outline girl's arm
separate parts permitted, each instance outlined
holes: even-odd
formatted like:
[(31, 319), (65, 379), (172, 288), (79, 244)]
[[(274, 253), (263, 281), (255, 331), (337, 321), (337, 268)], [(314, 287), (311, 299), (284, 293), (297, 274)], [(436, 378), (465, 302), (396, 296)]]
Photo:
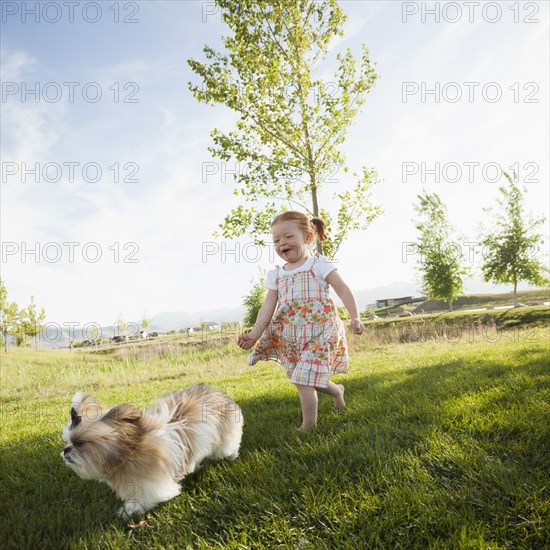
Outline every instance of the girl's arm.
[(360, 334), (364, 331), (364, 327), (360, 319), (359, 309), (354, 296), (350, 288), (343, 280), (336, 269), (327, 274), (326, 281), (330, 284), (344, 304), (350, 316), (352, 328), (355, 333)]
[(268, 289), (264, 302), (264, 303), (258, 313), (257, 319), (253, 329), (250, 333), (243, 334), (239, 337), (238, 344), (242, 349), (250, 349), (261, 336), (268, 325), (274, 313), (278, 300), (278, 290)]

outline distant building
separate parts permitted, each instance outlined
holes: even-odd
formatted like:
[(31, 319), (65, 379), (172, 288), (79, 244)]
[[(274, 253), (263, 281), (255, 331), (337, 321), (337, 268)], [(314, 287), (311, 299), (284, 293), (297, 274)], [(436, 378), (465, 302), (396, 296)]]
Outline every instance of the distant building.
[(384, 299), (380, 299), (376, 300), (376, 307), (379, 308), (409, 304), (413, 305), (415, 304), (419, 304), (426, 301), (428, 297), (416, 297), (409, 296), (405, 297)]

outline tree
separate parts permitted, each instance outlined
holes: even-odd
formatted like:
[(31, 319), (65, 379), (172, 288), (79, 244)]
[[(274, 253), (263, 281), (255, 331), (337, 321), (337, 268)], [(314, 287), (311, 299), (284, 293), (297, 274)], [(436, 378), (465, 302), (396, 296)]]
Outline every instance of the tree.
[(7, 345), (6, 341), (7, 333), (4, 332), (6, 325), (4, 319), (5, 313), (4, 313), (7, 307), (7, 290), (4, 283), (0, 277), (0, 332), (2, 339), (2, 343), (7, 353)]
[(362, 167), (353, 190), (341, 190), (334, 194), (335, 218), (319, 204), (319, 190), (340, 167), (348, 173), (340, 147), (352, 122), (377, 78), (368, 50), (364, 45), (359, 69), (350, 50), (337, 55), (338, 66), (332, 83), (319, 78), (320, 62), (326, 59), (330, 40), (343, 35), (344, 14), (336, 0), (298, 0), (290, 3), (277, 0), (216, 0), (224, 21), (234, 33), (223, 39), (228, 54), (222, 54), (205, 45), (206, 64), (194, 59), (187, 60), (191, 69), (202, 78), (202, 86), (189, 82), (189, 89), (197, 100), (210, 105), (223, 104), (240, 115), (235, 130), (224, 133), (215, 128), (211, 133), (214, 144), (209, 150), (218, 159), (246, 164), (246, 169), (237, 169), (235, 195), (243, 198), (245, 203), (233, 208), (220, 225), (216, 235), (231, 239), (247, 234), (253, 237), (257, 244), (264, 244), (262, 236), (269, 234), (271, 218), (284, 207), (305, 211), (309, 215), (322, 217), (328, 225), (330, 238), (316, 249), (332, 258), (351, 230), (366, 229), (382, 210), (371, 203), (371, 188), (379, 180), (375, 170)]
[(244, 321), (245, 326), (250, 327), (255, 325), (258, 313), (263, 304), (266, 293), (266, 289), (264, 283), (264, 272), (262, 272), (259, 278), (251, 280), (251, 286), (250, 293), (244, 297), (243, 305), (245, 306), (246, 311)]
[(16, 303), (14, 302), (8, 302), (8, 296), (6, 287), (2, 279), (0, 277), (0, 321), (1, 323), (0, 330), (2, 337), (5, 352), (7, 353), (7, 339), (8, 335), (17, 335), (18, 333), (19, 325), (18, 324), (21, 318), (21, 313)]
[(44, 329), (43, 322), (45, 318), (45, 312), (42, 307), (39, 312), (34, 301), (34, 296), (31, 296), (31, 302), (26, 310), (22, 310), (24, 327), (24, 334), (34, 337), (33, 338), (35, 350), (37, 347), (37, 337)]
[(343, 320), (347, 320), (349, 319), (349, 315), (345, 307), (337, 306), (338, 313), (340, 318)]
[(115, 326), (117, 330), (117, 336), (121, 336), (121, 333), (125, 335), (126, 325), (125, 321), (123, 317), (122, 313), (119, 313)]
[(549, 285), (549, 280), (545, 275), (549, 270), (542, 262), (535, 257), (539, 246), (543, 244), (544, 238), (542, 234), (536, 232), (536, 228), (545, 222), (545, 217), (535, 218), (524, 210), (524, 195), (519, 187), (508, 173), (502, 172), (508, 182), (508, 186), (499, 186), (501, 197), (496, 201), (505, 213), (497, 213), (494, 220), (495, 226), (492, 232), (481, 235), (482, 253), (482, 272), (485, 281), (492, 281), (498, 284), (513, 284), (514, 300), (514, 306), (517, 306), (517, 285), (519, 281), (526, 281), (530, 284), (544, 286)]
[(141, 324), (145, 332), (147, 330), (151, 323), (151, 319), (147, 317), (147, 316), (144, 310), (144, 312), (142, 318)]
[(424, 191), (421, 195), (417, 195), (420, 204), (414, 210), (423, 218), (416, 225), (417, 230), (420, 231), (420, 239), (416, 249), (420, 256), (418, 270), (421, 275), (422, 292), (426, 293), (432, 299), (443, 300), (447, 302), (452, 311), (452, 303), (457, 296), (463, 293), (463, 276), (470, 274), (464, 264), (464, 257), (461, 246), (451, 240), (452, 227), (448, 223), (446, 215), (447, 209), (436, 193), (430, 194)]
[(14, 333), (15, 337), (15, 341), (16, 347), (24, 347), (22, 348), (28, 347), (27, 338), (27, 331), (26, 333), (27, 325), (23, 318), (24, 310), (19, 311), (19, 317), (17, 325), (17, 331)]
[(101, 343), (100, 332), (101, 332), (99, 326), (95, 324), (94, 324), (90, 327), (89, 332), (90, 340), (94, 343), (96, 347)]

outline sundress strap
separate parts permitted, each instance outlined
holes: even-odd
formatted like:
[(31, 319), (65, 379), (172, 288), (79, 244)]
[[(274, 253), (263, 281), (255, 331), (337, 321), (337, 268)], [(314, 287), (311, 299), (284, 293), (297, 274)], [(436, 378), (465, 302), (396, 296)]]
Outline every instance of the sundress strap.
[[(286, 276), (288, 276), (296, 275), (304, 272), (309, 272), (311, 275), (313, 279), (317, 280), (318, 278), (314, 271), (312, 267), (307, 270), (299, 271), (295, 273), (290, 273)], [(276, 265), (277, 270), (277, 274), (275, 282), (278, 286), (280, 277), (279, 271), (281, 270), (285, 271), (278, 265)]]

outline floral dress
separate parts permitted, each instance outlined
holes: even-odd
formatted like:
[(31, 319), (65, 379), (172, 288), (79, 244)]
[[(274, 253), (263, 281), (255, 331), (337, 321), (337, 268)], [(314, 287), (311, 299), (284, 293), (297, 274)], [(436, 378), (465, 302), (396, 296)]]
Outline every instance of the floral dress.
[(275, 360), (283, 365), (288, 376), (293, 384), (327, 388), (330, 374), (348, 372), (348, 357), (345, 330), (337, 309), (329, 296), (329, 284), (311, 268), (296, 272), (286, 272), (280, 267), (277, 271), (276, 283), (278, 292), (278, 307), (269, 325), (248, 358), (248, 364), (253, 365), (260, 360)]

